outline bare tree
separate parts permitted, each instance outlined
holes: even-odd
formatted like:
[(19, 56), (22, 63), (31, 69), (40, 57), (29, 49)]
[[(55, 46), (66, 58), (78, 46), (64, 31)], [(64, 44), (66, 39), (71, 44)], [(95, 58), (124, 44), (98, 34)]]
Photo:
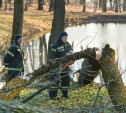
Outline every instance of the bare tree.
[(108, 1), (104, 0), (103, 0), (102, 5), (103, 3), (102, 8), (102, 12), (106, 12), (107, 11), (106, 2)]
[(99, 0), (99, 6), (101, 9), (102, 5), (102, 0)]
[(118, 5), (120, 13), (121, 11), (121, 3), (120, 5), (121, 1), (122, 0), (118, 0)]
[(40, 37), (39, 40), (39, 50), (40, 56), (39, 54), (40, 58), (39, 56), (40, 63), (40, 66), (42, 66), (43, 62), (43, 52), (44, 54), (43, 47), (43, 37)]
[(0, 9), (2, 6), (2, 0), (0, 0)]
[(126, 11), (126, 0), (123, 0), (123, 11)]
[(31, 53), (32, 57), (32, 68), (34, 71), (35, 67), (35, 43), (32, 39), (32, 55)]
[(44, 52), (45, 56), (44, 54), (45, 61), (44, 59), (45, 63), (47, 63), (47, 55), (48, 57), (47, 45), (46, 41), (45, 36), (43, 36), (43, 40), (44, 48)]
[(49, 11), (52, 11), (54, 8), (54, 1), (57, 1), (55, 0), (50, 0), (50, 4)]
[(42, 0), (38, 0), (38, 10), (43, 10), (43, 5), (44, 1)]
[(70, 3), (69, 0), (66, 0), (66, 4), (69, 4)]
[(87, 11), (86, 10), (86, 0), (83, 0), (83, 12)]
[(116, 12), (120, 11), (118, 9), (118, 0), (116, 0), (114, 1), (115, 5), (115, 12)]
[(26, 0), (25, 7), (25, 11), (27, 11), (28, 7), (28, 0)]
[(94, 0), (94, 12), (96, 12), (97, 8), (97, 0)]
[(51, 34), (49, 38), (48, 51), (48, 59), (49, 57), (49, 53), (51, 44), (56, 40), (61, 32), (64, 31), (64, 26), (65, 12), (65, 1), (63, 0), (55, 0), (54, 5), (54, 16), (52, 25)]
[(112, 0), (110, 0), (110, 9), (112, 9)]
[(86, 0), (80, 0), (80, 4), (83, 5), (83, 12), (85, 12), (86, 8)]
[(24, 0), (14, 0), (14, 12), (13, 25), (12, 38), (11, 42), (14, 40), (16, 35), (18, 34), (22, 34), (23, 25), (23, 21), (24, 7)]
[(34, 54), (33, 51), (34, 53), (33, 48), (33, 43), (31, 49), (29, 46), (28, 49), (29, 55), (29, 59), (31, 63), (30, 63), (32, 71), (33, 69), (34, 71), (33, 66), (33, 58)]
[(5, 0), (5, 6), (4, 10), (7, 10), (7, 0)]

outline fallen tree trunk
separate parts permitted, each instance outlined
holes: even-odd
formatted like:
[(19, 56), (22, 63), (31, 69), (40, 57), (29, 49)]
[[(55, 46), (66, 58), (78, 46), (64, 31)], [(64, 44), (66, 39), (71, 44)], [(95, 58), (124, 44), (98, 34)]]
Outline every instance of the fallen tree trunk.
[(86, 57), (82, 63), (82, 67), (80, 71), (78, 72), (79, 76), (78, 79), (78, 83), (81, 85), (86, 85), (92, 83), (95, 78), (97, 77), (100, 72), (100, 69), (93, 66), (87, 58)]
[(18, 102), (11, 102), (0, 100), (0, 113), (54, 113), (50, 111), (45, 109), (42, 109), (35, 107), (24, 104), (22, 104)]
[[(83, 62), (82, 61), (82, 66), (78, 73), (77, 74), (78, 78), (77, 76), (78, 80), (78, 83), (81, 85), (86, 85), (92, 83), (90, 82), (94, 82), (92, 81), (97, 77), (100, 72), (100, 65), (98, 61), (95, 61), (95, 64), (93, 59), (93, 62), (91, 58), (85, 58)], [(94, 53), (92, 54), (92, 58), (93, 57), (98, 60), (101, 56), (101, 54), (98, 48), (94, 48)]]
[[(124, 104), (126, 104), (126, 95), (125, 86), (124, 86), (120, 72), (118, 69), (117, 65), (115, 61), (115, 52), (111, 47), (110, 49), (109, 45), (106, 45), (102, 52), (102, 56), (100, 60), (100, 64), (102, 73), (102, 76), (104, 80), (105, 84), (107, 84), (107, 87), (109, 95), (113, 104), (116, 105), (122, 105), (122, 106), (117, 109), (123, 109), (123, 103)], [(124, 108), (125, 109), (126, 109), (126, 105)]]
[[(20, 76), (9, 81), (1, 90), (2, 91), (15, 87), (17, 87), (12, 90), (11, 90), (4, 92), (0, 92), (0, 99), (3, 100), (11, 101), (14, 97), (16, 95), (28, 85), (30, 84), (30, 80), (31, 81), (39, 76), (43, 75), (45, 73), (49, 72), (50, 70), (51, 69), (59, 67), (59, 65), (62, 65), (60, 64), (64, 65), (71, 61), (71, 60), (73, 61), (83, 58), (90, 58), (92, 63), (94, 63), (94, 65), (97, 65), (97, 62), (95, 58), (91, 56), (93, 55), (91, 54), (95, 54), (95, 49), (87, 48), (89, 49), (83, 50), (85, 51), (78, 52), (68, 56), (63, 57), (58, 59), (50, 60), (47, 64), (42, 66), (33, 72), (28, 74), (24, 77), (22, 77)], [(23, 85), (24, 84), (26, 85)]]

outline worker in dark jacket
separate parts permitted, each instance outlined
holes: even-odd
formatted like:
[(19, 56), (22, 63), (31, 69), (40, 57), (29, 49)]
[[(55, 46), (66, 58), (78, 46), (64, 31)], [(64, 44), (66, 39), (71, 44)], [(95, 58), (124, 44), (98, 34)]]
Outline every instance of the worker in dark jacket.
[[(50, 51), (50, 59), (53, 59), (63, 57), (67, 55), (68, 53), (72, 52), (72, 50), (71, 46), (67, 40), (68, 34), (65, 32), (61, 32), (60, 36), (59, 37), (52, 45)], [(62, 73), (61, 75), (60, 73), (61, 81), (61, 90), (63, 94), (62, 97), (67, 98), (68, 98), (68, 91), (70, 80), (69, 76), (68, 74), (70, 73)], [(49, 91), (49, 95), (50, 99), (55, 99), (55, 98), (57, 95), (58, 88), (59, 86), (59, 82), (57, 82), (56, 85), (52, 86)], [(64, 68), (66, 69), (62, 70), (62, 72), (68, 72), (69, 70), (68, 68)], [(56, 74), (53, 74), (51, 81), (55, 79), (54, 78), (56, 77)], [(55, 68), (53, 72), (55, 73), (60, 69)], [(63, 76), (67, 74), (67, 76), (63, 77)]]
[(22, 43), (22, 35), (18, 34), (20, 35), (16, 35), (15, 40), (10, 47), (7, 53), (4, 58), (4, 63), (5, 67), (8, 67), (8, 81), (9, 81), (13, 78), (21, 74), (21, 73), (23, 69), (23, 57), (22, 56), (20, 44)]

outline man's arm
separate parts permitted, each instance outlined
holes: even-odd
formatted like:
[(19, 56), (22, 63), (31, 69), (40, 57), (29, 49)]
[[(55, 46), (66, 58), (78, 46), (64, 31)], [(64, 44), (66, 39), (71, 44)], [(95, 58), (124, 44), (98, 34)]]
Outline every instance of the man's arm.
[(69, 42), (67, 42), (67, 46), (68, 52), (67, 51), (66, 55), (70, 55), (73, 54), (73, 49)]
[(55, 46), (51, 46), (50, 55), (50, 59), (54, 59), (59, 57), (58, 56), (57, 50)]
[(16, 47), (12, 46), (11, 46), (8, 51), (6, 55), (4, 57), (4, 63), (5, 67), (9, 67), (8, 66), (11, 62), (15, 56), (17, 50)]

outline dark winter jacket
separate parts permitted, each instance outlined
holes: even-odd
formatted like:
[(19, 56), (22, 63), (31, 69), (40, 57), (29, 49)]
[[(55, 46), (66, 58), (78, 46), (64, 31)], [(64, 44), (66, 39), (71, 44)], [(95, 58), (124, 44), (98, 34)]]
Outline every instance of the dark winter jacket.
[(53, 59), (62, 57), (66, 56), (67, 53), (71, 50), (72, 50), (72, 48), (70, 44), (69, 43), (69, 42), (64, 43), (61, 39), (62, 37), (61, 36), (51, 45), (50, 54), (50, 59)]
[(8, 51), (4, 58), (4, 64), (7, 68), (8, 66), (8, 70), (18, 71), (22, 71), (23, 63), (23, 59), (20, 46), (17, 42), (13, 42)]

